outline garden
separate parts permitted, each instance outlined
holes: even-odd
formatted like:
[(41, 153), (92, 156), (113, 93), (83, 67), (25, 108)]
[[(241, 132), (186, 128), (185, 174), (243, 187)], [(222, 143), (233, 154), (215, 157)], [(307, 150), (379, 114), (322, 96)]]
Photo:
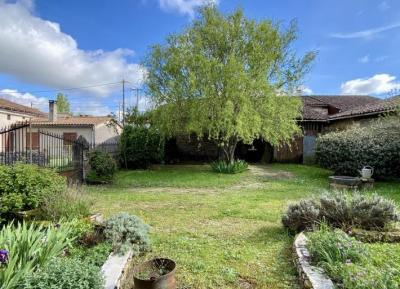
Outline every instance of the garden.
[[(250, 145), (259, 137), (275, 147), (291, 143), (294, 136), (300, 135), (301, 102), (291, 94), (308, 70), (315, 54), (309, 53), (297, 58), (290, 46), (296, 38), (296, 28), (294, 23), (285, 29), (269, 21), (256, 22), (246, 19), (241, 9), (225, 17), (212, 7), (205, 7), (184, 33), (170, 36), (165, 44), (152, 47), (147, 59), (148, 75), (147, 84), (155, 108), (141, 113), (134, 107), (124, 117), (125, 124), (119, 140), (119, 153), (112, 155), (94, 148), (87, 155), (88, 162), (84, 185), (71, 185), (53, 170), (21, 163), (11, 166), (0, 166), (0, 289), (51, 289), (150, 288), (190, 289), (217, 288), (320, 288), (316, 282), (326, 279), (327, 288), (362, 289), (394, 289), (400, 287), (400, 214), (398, 208), (400, 200), (400, 148), (400, 132), (398, 115), (381, 117), (369, 127), (355, 127), (345, 131), (328, 133), (318, 137), (315, 165), (285, 164), (249, 164), (236, 158), (235, 150), (239, 142)], [(218, 147), (218, 156), (211, 162), (174, 164), (165, 149), (165, 141), (178, 134), (207, 139)], [(372, 186), (338, 191), (330, 189), (328, 177), (334, 174), (344, 174), (356, 178), (365, 164), (373, 167), (377, 182)], [(111, 285), (108, 272), (120, 272)]]

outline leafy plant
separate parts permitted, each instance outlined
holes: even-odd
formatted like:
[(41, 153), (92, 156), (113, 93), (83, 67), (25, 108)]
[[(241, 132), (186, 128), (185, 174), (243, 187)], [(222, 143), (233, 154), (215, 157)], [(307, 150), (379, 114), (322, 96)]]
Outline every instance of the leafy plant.
[(60, 219), (67, 220), (71, 220), (88, 216), (90, 212), (90, 201), (86, 195), (82, 187), (71, 187), (62, 191), (57, 194), (50, 194), (45, 196), (39, 210), (38, 217), (46, 220), (59, 221)]
[(23, 164), (17, 164), (13, 166), (0, 166), (0, 179), (2, 180), (0, 183), (0, 214), (11, 213), (22, 210), (29, 210), (37, 208), (43, 204), (44, 198), (53, 195), (57, 195), (67, 189), (66, 179), (58, 174), (54, 171), (49, 169), (41, 168), (35, 165)]
[(363, 258), (367, 257), (367, 248), (360, 242), (354, 238), (349, 236), (343, 231), (339, 229), (332, 230), (326, 223), (322, 223), (318, 231), (308, 233), (308, 247), (313, 260), (318, 263), (334, 263), (338, 262), (345, 263), (352, 263), (360, 261)]
[(71, 258), (67, 258), (56, 258), (52, 260), (46, 265), (35, 272), (30, 274), (24, 279), (19, 288), (22, 289), (41, 289), (46, 288), (69, 289), (100, 289), (104, 288), (104, 280), (99, 267), (89, 262), (85, 262), (79, 259)]
[(289, 206), (286, 212), (282, 217), (282, 222), (284, 226), (293, 232), (298, 232), (311, 229), (320, 221), (320, 205), (315, 201), (311, 199), (305, 199), (297, 203), (289, 205)]
[(15, 289), (20, 288), (19, 284), (26, 276), (37, 268), (44, 266), (48, 261), (62, 253), (66, 247), (70, 246), (72, 240), (71, 235), (71, 229), (68, 225), (64, 224), (58, 227), (51, 226), (45, 227), (42, 225), (37, 226), (33, 224), (28, 225), (24, 223), (16, 225), (12, 223), (2, 228), (0, 232), (0, 249), (5, 250), (8, 254), (7, 262), (0, 266), (0, 289)]
[(132, 250), (134, 255), (137, 255), (150, 249), (150, 240), (148, 235), (150, 227), (146, 224), (139, 218), (135, 216), (125, 213), (121, 213), (111, 217), (105, 222), (105, 226), (104, 233), (107, 239), (111, 241), (113, 246), (113, 250), (117, 253), (123, 254), (129, 250)]
[(158, 131), (152, 128), (141, 126), (126, 125), (121, 135), (120, 142), (120, 150), (121, 154), (120, 156), (121, 166), (130, 169), (147, 169), (151, 163), (158, 163), (162, 161), (164, 154), (164, 140), (158, 132)]
[(112, 251), (112, 245), (108, 242), (102, 242), (95, 246), (91, 247), (82, 246), (78, 245), (73, 247), (68, 250), (69, 255), (73, 258), (79, 259), (84, 263), (90, 263), (96, 266), (101, 267), (107, 259), (109, 255)]
[(112, 183), (117, 167), (116, 163), (113, 157), (108, 153), (98, 150), (94, 150), (89, 155), (89, 159), (90, 171), (86, 178), (89, 183)]
[(368, 127), (356, 127), (340, 132), (332, 132), (319, 137), (317, 141), (316, 150), (316, 161), (323, 167), (332, 170), (337, 174), (341, 175), (358, 176), (359, 171), (365, 164), (374, 167), (374, 177), (380, 178), (397, 177), (400, 175), (400, 123), (398, 117), (388, 117), (377, 122)]
[(245, 161), (241, 160), (236, 160), (232, 162), (234, 163), (229, 163), (223, 160), (219, 160), (212, 163), (211, 162), (211, 167), (213, 171), (220, 173), (230, 174), (234, 174), (242, 172), (248, 169), (248, 165)]
[(369, 230), (382, 230), (390, 224), (399, 220), (399, 216), (396, 206), (394, 202), (376, 194), (370, 195), (355, 193), (334, 192), (322, 194), (317, 200), (302, 200), (295, 204), (290, 205), (282, 218), (282, 222), (285, 227), (294, 232), (297, 232), (308, 229), (312, 229), (313, 225), (322, 221), (326, 221), (330, 226), (349, 230), (354, 227)]
[(351, 194), (349, 193), (338, 192), (334, 193), (325, 193), (320, 198), (320, 213), (322, 218), (335, 227), (349, 228), (356, 227), (368, 230), (373, 229), (384, 229), (388, 224), (399, 220), (399, 216), (394, 202), (376, 194), (370, 195), (355, 193)]

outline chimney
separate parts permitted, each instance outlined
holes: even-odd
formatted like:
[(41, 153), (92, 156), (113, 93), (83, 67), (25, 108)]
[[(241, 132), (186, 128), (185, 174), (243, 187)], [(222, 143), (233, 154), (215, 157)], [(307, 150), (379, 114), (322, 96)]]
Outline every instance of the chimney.
[(49, 100), (49, 121), (53, 122), (57, 120), (57, 102), (53, 100)]

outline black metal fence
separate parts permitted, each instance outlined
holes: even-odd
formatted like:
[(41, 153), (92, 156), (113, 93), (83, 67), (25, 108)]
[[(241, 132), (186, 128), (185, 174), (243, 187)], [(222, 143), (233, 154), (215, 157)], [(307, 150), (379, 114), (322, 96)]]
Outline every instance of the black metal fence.
[(69, 139), (53, 133), (47, 132), (32, 128), (28, 122), (24, 122), (0, 129), (0, 164), (5, 165), (12, 165), (16, 163), (26, 163), (40, 165), (38, 166), (53, 168), (61, 171), (79, 169), (83, 164), (83, 151), (88, 148), (83, 141), (79, 140)]

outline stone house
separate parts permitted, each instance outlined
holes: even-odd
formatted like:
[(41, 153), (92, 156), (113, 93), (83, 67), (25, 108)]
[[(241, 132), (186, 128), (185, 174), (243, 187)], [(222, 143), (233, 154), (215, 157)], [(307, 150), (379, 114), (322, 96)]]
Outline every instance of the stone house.
[(37, 109), (26, 106), (4, 99), (0, 98), (0, 128), (6, 127), (17, 122), (26, 121), (33, 118), (41, 117), (45, 117), (47, 115)]
[[(255, 141), (252, 145), (239, 144), (235, 152), (237, 157), (252, 162), (293, 162), (302, 163), (313, 162), (314, 158), (316, 140), (319, 135), (334, 130), (338, 130), (345, 129), (353, 125), (366, 126), (373, 120), (385, 113), (392, 111), (396, 108), (397, 101), (397, 97), (385, 100), (370, 96), (364, 95), (310, 95), (306, 96), (301, 96), (303, 103), (303, 113), (302, 118), (298, 120), (303, 132), (302, 136), (295, 137), (291, 145), (278, 147), (273, 147), (265, 141), (260, 139)], [(211, 142), (206, 139), (199, 140), (194, 136), (190, 136), (180, 135), (175, 137), (167, 143), (167, 149), (166, 156), (171, 162), (184, 160), (188, 161), (199, 160), (209, 161), (218, 158), (219, 154), (218, 148)]]

